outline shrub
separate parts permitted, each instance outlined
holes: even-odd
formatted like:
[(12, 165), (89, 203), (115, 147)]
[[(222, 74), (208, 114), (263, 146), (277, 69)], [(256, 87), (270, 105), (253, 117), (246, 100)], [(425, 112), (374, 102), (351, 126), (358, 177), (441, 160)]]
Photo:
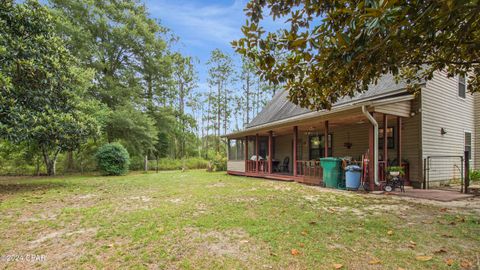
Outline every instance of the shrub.
[(129, 154), (127, 150), (119, 143), (111, 143), (103, 145), (99, 148), (95, 156), (97, 161), (97, 165), (100, 170), (106, 175), (122, 175), (128, 172), (130, 160)]
[(222, 154), (218, 154), (210, 161), (211, 169), (211, 170), (216, 171), (226, 171), (227, 169), (227, 159), (226, 157), (221, 155)]
[(470, 173), (470, 181), (480, 181), (480, 170), (471, 170)]

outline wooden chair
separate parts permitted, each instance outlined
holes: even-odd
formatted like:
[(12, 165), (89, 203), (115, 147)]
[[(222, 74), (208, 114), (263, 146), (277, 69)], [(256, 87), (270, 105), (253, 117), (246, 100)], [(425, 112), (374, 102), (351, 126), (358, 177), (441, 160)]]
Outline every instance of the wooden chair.
[(289, 157), (285, 157), (285, 158), (282, 165), (280, 167), (280, 171), (283, 172), (289, 172)]

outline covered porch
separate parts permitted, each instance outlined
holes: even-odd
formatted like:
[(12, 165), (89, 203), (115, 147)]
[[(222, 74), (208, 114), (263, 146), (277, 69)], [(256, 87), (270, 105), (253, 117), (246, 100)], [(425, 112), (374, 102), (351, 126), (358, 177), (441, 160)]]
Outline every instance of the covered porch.
[[(319, 158), (328, 157), (338, 157), (345, 160), (343, 165), (356, 164), (363, 168), (362, 176), (368, 181), (371, 190), (376, 189), (375, 181), (386, 181), (387, 167), (392, 166), (403, 166), (405, 173), (404, 178), (408, 184), (410, 177), (410, 162), (404, 157), (404, 142), (405, 122), (412, 121), (410, 113), (411, 100), (404, 100), (393, 106), (388, 104), (369, 107), (367, 112), (372, 116), (378, 127), (373, 124), (359, 107), (344, 110), (339, 112), (325, 113), (319, 116), (305, 119), (299, 119), (293, 123), (256, 129), (255, 133), (246, 131), (228, 138), (229, 158), (228, 173), (286, 181), (294, 181), (314, 185), (323, 185), (323, 173)], [(415, 134), (407, 131), (407, 139), (414, 139)], [(375, 142), (375, 128), (378, 132), (377, 144)], [(375, 167), (375, 151), (378, 156)], [(374, 173), (377, 170), (377, 180)]]

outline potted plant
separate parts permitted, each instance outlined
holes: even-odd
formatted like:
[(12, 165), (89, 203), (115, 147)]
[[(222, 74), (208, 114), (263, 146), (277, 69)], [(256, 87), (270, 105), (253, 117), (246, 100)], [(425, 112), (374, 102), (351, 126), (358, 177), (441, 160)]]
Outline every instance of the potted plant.
[(391, 175), (389, 176), (397, 177), (401, 175), (403, 176), (404, 175), (404, 171), (403, 167), (399, 166), (391, 166), (387, 168), (387, 172)]

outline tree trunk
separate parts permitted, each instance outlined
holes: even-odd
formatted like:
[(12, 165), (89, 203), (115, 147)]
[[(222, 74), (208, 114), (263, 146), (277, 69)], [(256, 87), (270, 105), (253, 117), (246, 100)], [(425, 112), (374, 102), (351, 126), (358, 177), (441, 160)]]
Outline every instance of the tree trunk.
[(250, 111), (250, 77), (250, 73), (247, 74), (246, 83), (246, 123), (244, 124), (248, 124), (250, 121), (249, 117)]
[(145, 172), (148, 172), (148, 155), (145, 155), (144, 160), (144, 168)]
[(218, 154), (220, 151), (220, 139), (221, 121), (221, 106), (222, 108), (221, 101), (222, 101), (221, 96), (221, 83), (219, 80), (218, 84), (217, 101), (217, 112), (216, 131), (216, 149)]
[(37, 156), (35, 162), (35, 175), (38, 176), (40, 175), (40, 168), (41, 158)]
[(51, 159), (49, 155), (47, 150), (42, 150), (42, 152), (44, 159), (45, 164), (48, 176), (52, 176), (56, 175), (56, 163), (59, 151), (57, 150)]
[(180, 140), (180, 154), (179, 156), (183, 158), (185, 154), (185, 123), (183, 115), (184, 115), (185, 101), (184, 85), (181, 81), (180, 84), (179, 103), (180, 121), (182, 128), (182, 132)]
[(208, 99), (207, 117), (206, 133), (205, 138), (205, 150), (206, 148), (205, 154), (205, 158), (208, 159), (208, 155), (209, 145), (208, 139), (210, 126), (210, 122), (211, 104), (211, 89), (209, 90)]
[(72, 151), (68, 151), (67, 153), (66, 162), (65, 171), (67, 172), (71, 172), (75, 171), (75, 166), (74, 162), (73, 153)]

